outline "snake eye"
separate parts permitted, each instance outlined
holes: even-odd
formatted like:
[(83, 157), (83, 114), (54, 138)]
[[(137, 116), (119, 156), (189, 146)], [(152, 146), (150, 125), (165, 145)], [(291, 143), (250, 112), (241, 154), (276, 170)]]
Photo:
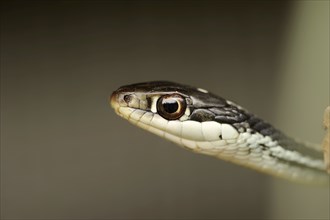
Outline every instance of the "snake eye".
[(173, 94), (175, 95), (165, 95), (159, 98), (157, 102), (157, 112), (164, 118), (170, 120), (174, 120), (180, 118), (185, 112), (186, 108), (186, 104), (185, 99), (181, 96), (177, 94)]

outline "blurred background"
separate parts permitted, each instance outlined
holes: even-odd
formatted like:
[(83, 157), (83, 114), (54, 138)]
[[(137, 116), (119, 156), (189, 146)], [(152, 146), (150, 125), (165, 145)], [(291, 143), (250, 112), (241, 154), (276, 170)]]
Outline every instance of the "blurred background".
[(329, 1), (1, 1), (1, 219), (329, 219), (329, 187), (322, 188), (300, 185), (271, 177), (210, 157), (191, 153), (134, 126), (115, 115), (108, 103), (108, 96), (120, 86), (131, 83), (155, 80), (169, 80), (200, 87), (236, 102), (275, 125), (289, 135), (317, 143), (321, 142), (323, 136), (322, 123), (323, 111), (329, 103)]

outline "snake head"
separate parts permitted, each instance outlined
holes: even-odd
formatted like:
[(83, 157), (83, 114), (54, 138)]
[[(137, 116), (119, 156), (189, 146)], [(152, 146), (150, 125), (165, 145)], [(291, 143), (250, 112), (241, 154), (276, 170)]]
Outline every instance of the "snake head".
[(237, 121), (242, 120), (242, 115), (234, 104), (203, 89), (166, 81), (155, 81), (143, 83), (133, 84), (121, 87), (113, 93), (110, 98), (111, 105), (117, 114), (138, 126), (187, 148), (192, 149), (197, 149), (197, 142), (203, 142), (208, 143), (215, 142), (219, 142), (223, 145), (227, 144), (226, 140), (233, 139), (232, 142), (238, 137), (238, 132), (236, 128), (230, 124), (221, 122)]

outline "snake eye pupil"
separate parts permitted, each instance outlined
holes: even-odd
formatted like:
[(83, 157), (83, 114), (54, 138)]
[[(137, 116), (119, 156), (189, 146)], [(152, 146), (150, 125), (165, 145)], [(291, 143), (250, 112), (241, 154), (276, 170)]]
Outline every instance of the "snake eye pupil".
[(157, 111), (159, 115), (160, 115), (164, 118), (170, 120), (174, 120), (179, 118), (185, 113), (186, 105), (185, 99), (181, 96), (177, 94), (174, 94), (170, 95), (165, 95), (159, 98), (157, 102)]
[(168, 100), (164, 100), (164, 102), (162, 104), (165, 111), (169, 113), (175, 113), (178, 109), (179, 105), (176, 100), (170, 99)]

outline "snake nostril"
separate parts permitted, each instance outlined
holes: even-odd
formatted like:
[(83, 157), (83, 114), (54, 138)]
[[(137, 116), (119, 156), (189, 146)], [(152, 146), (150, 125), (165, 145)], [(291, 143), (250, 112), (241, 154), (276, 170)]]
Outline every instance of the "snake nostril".
[(123, 100), (124, 98), (124, 101), (128, 104), (131, 100), (132, 99), (131, 95), (124, 95)]

